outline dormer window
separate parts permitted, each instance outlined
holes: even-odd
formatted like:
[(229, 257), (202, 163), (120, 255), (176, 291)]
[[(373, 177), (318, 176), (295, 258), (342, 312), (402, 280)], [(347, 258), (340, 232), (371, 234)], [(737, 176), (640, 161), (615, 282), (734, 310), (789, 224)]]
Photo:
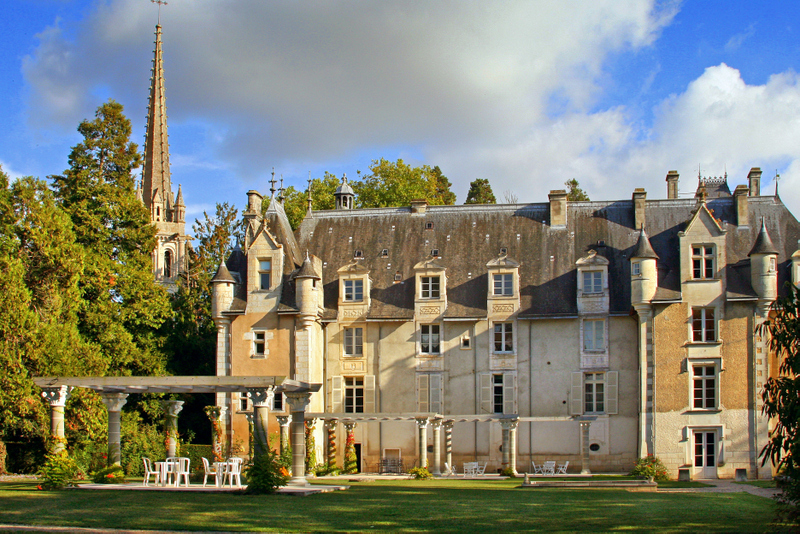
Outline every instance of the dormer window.
[(431, 254), (431, 256), (435, 257), (439, 257), (439, 249), (432, 249)]
[(258, 271), (259, 277), (259, 289), (264, 290), (270, 289), (271, 285), (271, 273), (272, 269), (271, 260), (267, 259), (262, 259), (258, 261), (259, 267)]
[(394, 280), (395, 282), (399, 282), (402, 281), (402, 275), (400, 272), (396, 272), (394, 276)]
[(359, 259), (363, 258), (363, 254), (361, 250), (355, 250), (354, 254), (354, 258)]
[(346, 302), (358, 302), (363, 301), (363, 280), (357, 279), (359, 280), (345, 280), (343, 285), (344, 291), (343, 300)]
[(382, 249), (381, 253), (381, 257), (384, 258), (388, 258), (388, 249)]
[(501, 249), (500, 247), (500, 255), (507, 255), (507, 249), (506, 247), (502, 247)]
[(602, 293), (603, 286), (602, 281), (602, 271), (583, 271), (583, 293)]
[(501, 273), (493, 275), (493, 295), (498, 296), (513, 296), (513, 273)]
[(420, 299), (436, 299), (440, 298), (440, 276), (424, 276), (419, 278), (421, 282), (420, 295)]
[(714, 247), (710, 245), (692, 245), (692, 263), (693, 279), (714, 279)]
[(425, 225), (425, 229), (427, 230), (431, 230), (435, 227), (434, 226), (433, 222), (426, 222)]

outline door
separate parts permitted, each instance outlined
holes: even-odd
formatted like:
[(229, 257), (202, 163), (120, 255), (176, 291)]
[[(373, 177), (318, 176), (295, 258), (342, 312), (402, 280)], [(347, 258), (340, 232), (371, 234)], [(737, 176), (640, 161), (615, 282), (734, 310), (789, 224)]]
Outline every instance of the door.
[(717, 436), (715, 431), (701, 430), (697, 430), (693, 432), (694, 442), (694, 478), (709, 479), (717, 478)]
[(357, 472), (360, 473), (362, 472), (362, 457), (361, 444), (359, 443), (355, 443), (354, 446), (354, 450), (356, 457)]

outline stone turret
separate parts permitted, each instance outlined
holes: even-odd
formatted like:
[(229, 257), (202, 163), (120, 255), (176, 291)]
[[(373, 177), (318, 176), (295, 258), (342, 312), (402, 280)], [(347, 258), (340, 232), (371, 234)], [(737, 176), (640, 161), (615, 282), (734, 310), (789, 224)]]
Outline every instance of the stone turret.
[(179, 184), (178, 192), (177, 192), (175, 200), (174, 207), (175, 222), (180, 223), (185, 223), (185, 205), (183, 200), (182, 189), (181, 185)]
[(336, 190), (334, 194), (336, 203), (336, 210), (345, 209), (353, 209), (353, 202), (355, 194), (354, 191), (347, 181), (346, 175), (343, 175), (342, 182), (340, 186)]
[(657, 288), (657, 263), (658, 257), (650, 243), (644, 228), (641, 228), (637, 244), (632, 253), (630, 258), (631, 266), (631, 302), (634, 307), (645, 305), (649, 305), (655, 295)]
[(212, 284), (212, 317), (215, 321), (222, 318), (222, 313), (230, 308), (233, 301), (235, 281), (224, 262), (222, 263), (211, 282)]
[(777, 298), (777, 260), (778, 252), (771, 240), (765, 222), (762, 218), (762, 225), (753, 247), (749, 254), (751, 265), (751, 284), (759, 299), (759, 304), (767, 306)]
[(319, 305), (318, 300), (319, 291), (317, 289), (317, 285), (321, 278), (315, 271), (312, 261), (307, 253), (304, 261), (299, 271), (295, 277), (296, 283), (296, 302), (300, 311), (301, 321), (303, 319), (312, 321), (316, 319)]

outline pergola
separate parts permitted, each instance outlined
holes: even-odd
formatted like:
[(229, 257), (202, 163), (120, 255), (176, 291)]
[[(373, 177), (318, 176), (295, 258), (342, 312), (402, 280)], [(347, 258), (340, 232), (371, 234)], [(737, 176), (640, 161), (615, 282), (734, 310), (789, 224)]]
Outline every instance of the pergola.
[[(253, 401), (253, 428), (255, 436), (255, 454), (259, 454), (266, 445), (269, 408), (275, 393), (284, 393), (291, 412), (292, 477), (289, 485), (308, 485), (305, 476), (305, 411), (308, 407), (311, 394), (320, 390), (321, 385), (291, 380), (281, 376), (172, 376), (166, 377), (36, 377), (33, 382), (43, 390), (42, 396), (49, 401), (51, 409), (51, 433), (56, 439), (56, 451), (64, 448), (64, 411), (66, 402), (74, 388), (85, 388), (97, 391), (108, 411), (108, 462), (120, 464), (120, 413), (130, 393), (222, 393), (235, 392), (246, 393)], [(177, 417), (182, 408), (183, 401), (165, 400), (167, 421), (169, 457), (175, 455), (177, 443)]]

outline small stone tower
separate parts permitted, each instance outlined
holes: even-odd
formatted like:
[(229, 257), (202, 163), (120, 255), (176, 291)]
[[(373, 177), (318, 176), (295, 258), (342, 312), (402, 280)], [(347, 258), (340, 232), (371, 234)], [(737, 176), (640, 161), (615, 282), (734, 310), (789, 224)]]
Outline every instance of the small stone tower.
[(765, 310), (777, 297), (777, 260), (778, 252), (771, 240), (766, 227), (765, 221), (762, 219), (761, 229), (749, 254), (751, 265), (751, 284), (758, 297), (759, 307)]
[(641, 227), (637, 244), (630, 257), (631, 267), (631, 302), (634, 307), (640, 306), (649, 306), (656, 293), (657, 287), (657, 263), (658, 257), (651, 245), (643, 227)]
[(343, 175), (342, 182), (340, 186), (336, 190), (334, 194), (337, 210), (346, 209), (353, 209), (353, 202), (355, 194), (354, 191), (347, 181), (346, 175)]

